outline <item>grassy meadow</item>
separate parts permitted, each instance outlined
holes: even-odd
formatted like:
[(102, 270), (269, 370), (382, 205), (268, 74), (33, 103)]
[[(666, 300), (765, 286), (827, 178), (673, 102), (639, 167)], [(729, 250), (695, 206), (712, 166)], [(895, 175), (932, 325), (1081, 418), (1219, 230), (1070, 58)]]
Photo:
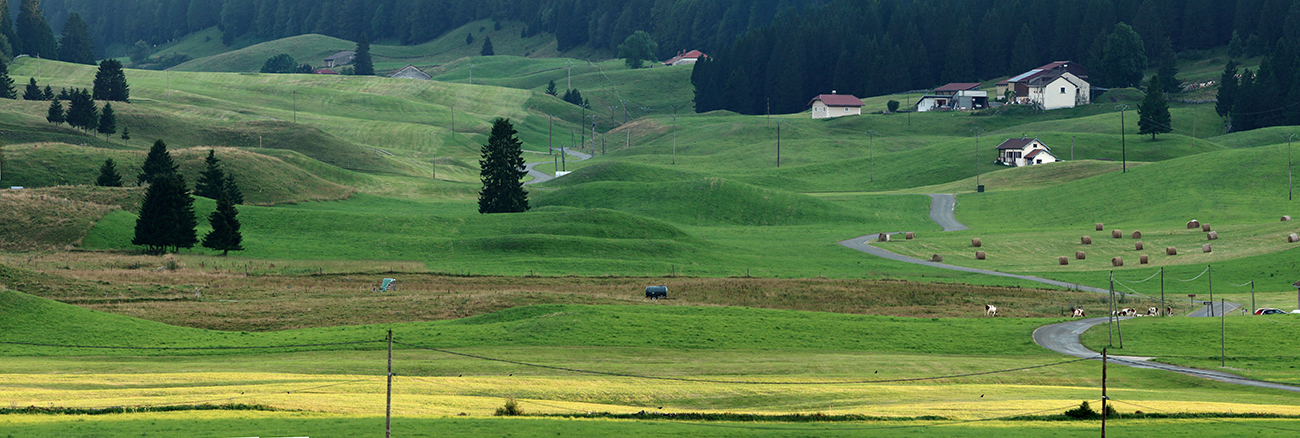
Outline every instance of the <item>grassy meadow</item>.
[[(416, 47), (374, 42), (375, 67), (384, 73), (412, 63), (435, 76), (430, 82), (371, 77), (255, 74), (264, 59), (283, 52), (310, 63), (355, 44), (318, 35), (224, 47), (211, 29), (162, 46), (159, 54), (186, 53), (197, 58), (168, 71), (127, 70), (133, 101), (113, 106), (132, 139), (94, 135), (44, 122), (46, 103), (0, 100), (0, 187), (23, 186), (0, 194), (0, 407), (53, 409), (244, 404), (271, 409), (83, 414), (0, 413), (0, 430), (15, 436), (63, 435), (102, 436), (180, 435), (200, 430), (215, 436), (363, 435), (382, 429), (387, 332), (394, 334), (394, 431), (403, 435), (862, 436), (1079, 436), (1096, 434), (1097, 421), (1058, 421), (1063, 411), (1100, 397), (1101, 365), (1046, 351), (1032, 342), (1034, 328), (1064, 320), (1073, 307), (1103, 316), (1107, 297), (1019, 280), (885, 260), (843, 247), (837, 242), (883, 232), (913, 231), (917, 238), (872, 244), (923, 260), (940, 253), (948, 263), (1108, 288), (1112, 274), (1125, 307), (1170, 305), (1183, 315), (1199, 307), (1187, 294), (1291, 310), (1298, 250), (1285, 237), (1299, 231), (1288, 195), (1287, 126), (1226, 135), (1211, 105), (1171, 103), (1174, 132), (1153, 139), (1137, 135), (1137, 112), (1117, 113), (1116, 104), (1138, 106), (1141, 90), (1112, 90), (1087, 107), (1042, 112), (1010, 107), (979, 113), (881, 113), (888, 100), (913, 101), (917, 94), (867, 97), (863, 116), (812, 121), (806, 113), (759, 116), (691, 112), (690, 67), (631, 70), (599, 53), (555, 53), (553, 37), (518, 38), (521, 24), (481, 21)], [(1291, 436), (1300, 412), (1291, 394), (1148, 370), (1110, 367), (1106, 390), (1122, 416), (1107, 424), (1116, 433), (1143, 434), (1157, 428), (1189, 436)], [(161, 257), (145, 255), (130, 243), (143, 190), (131, 183), (150, 144), (161, 137), (192, 184), (211, 148), (240, 184), (248, 204), (238, 207), (245, 250), (223, 257), (200, 247)], [(513, 120), (529, 162), (545, 173), (557, 171), (549, 148), (563, 146), (594, 155), (589, 161), (566, 157), (567, 176), (529, 186), (530, 212), (479, 215), (479, 150), (497, 116)], [(1296, 385), (1294, 316), (1248, 317), (1228, 317), (1227, 372)], [(1124, 354), (1219, 370), (1216, 319), (1141, 318), (1123, 322)], [(59, 88), (90, 86), (95, 68), (22, 57), (10, 65), (11, 77)], [(992, 164), (1000, 141), (1039, 137), (1065, 162), (1015, 169)], [(957, 194), (956, 218), (971, 229), (947, 234), (928, 217), (929, 193)], [(740, 413), (721, 421), (589, 418), (588, 413)], [(592, 106), (587, 111), (542, 93), (550, 80), (563, 92), (570, 76)], [(112, 158), (128, 188), (90, 188), (101, 163)], [(1214, 58), (1184, 61), (1191, 79), (1215, 78)], [(510, 397), (536, 417), (487, 418)], [(201, 237), (216, 203), (199, 197), (194, 204)], [(492, 38), (498, 56), (482, 57), (464, 34)], [(1109, 334), (1101, 326), (1083, 335), (1086, 346), (1099, 350)], [(646, 301), (645, 285), (668, 285), (670, 300)], [(400, 280), (396, 292), (370, 292), (386, 276)], [(1211, 226), (1218, 240), (1183, 225), (1194, 218)], [(980, 318), (984, 304), (997, 305), (1003, 318)], [(1150, 419), (1137, 412), (1206, 416)], [(1250, 412), (1290, 418), (1237, 418)], [(975, 260), (977, 237), (988, 259)]]

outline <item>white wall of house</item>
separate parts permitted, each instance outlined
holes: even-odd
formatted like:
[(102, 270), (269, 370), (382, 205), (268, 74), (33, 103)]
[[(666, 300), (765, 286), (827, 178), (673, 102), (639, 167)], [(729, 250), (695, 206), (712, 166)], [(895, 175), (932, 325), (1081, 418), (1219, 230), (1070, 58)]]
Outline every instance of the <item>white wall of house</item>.
[(826, 105), (822, 100), (816, 100), (812, 105), (812, 118), (815, 119), (829, 118), (854, 115), (861, 115), (861, 107), (833, 107)]
[(1058, 161), (1052, 154), (1044, 150), (1033, 157), (1029, 159), (1023, 158), (1019, 160), (1022, 163), (1018, 163), (1017, 166), (1034, 165), (1052, 163)]
[(1041, 104), (1044, 109), (1049, 110), (1053, 109), (1074, 107), (1077, 101), (1078, 87), (1063, 76), (1062, 76), (1040, 87), (1030, 87), (1028, 97), (1030, 101)]
[(940, 106), (949, 105), (950, 97), (944, 97), (926, 96), (919, 100), (916, 106), (916, 111), (921, 112), (937, 110)]

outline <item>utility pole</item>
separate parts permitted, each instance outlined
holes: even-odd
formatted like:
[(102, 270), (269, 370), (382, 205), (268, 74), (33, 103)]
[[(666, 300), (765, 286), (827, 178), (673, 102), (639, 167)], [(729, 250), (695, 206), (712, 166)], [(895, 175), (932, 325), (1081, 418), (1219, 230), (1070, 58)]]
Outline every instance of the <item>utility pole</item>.
[[(1226, 311), (1220, 311), (1221, 321), (1221, 367), (1226, 367)], [(1223, 309), (1224, 303), (1224, 299), (1221, 298), (1221, 310)]]
[(1074, 159), (1075, 136), (1071, 135), (1071, 151), (1070, 160), (1073, 161)]
[(294, 119), (293, 120), (295, 124), (297, 123), (296, 118), (296, 89), (292, 91), (293, 101), (293, 115)]
[(1256, 308), (1255, 295), (1255, 289), (1254, 280), (1250, 281), (1251, 286), (1252, 304), (1252, 305), (1250, 309), (1252, 314)]
[(984, 130), (979, 127), (975, 127), (970, 130), (975, 133), (975, 167), (977, 190), (978, 191), (980, 187), (979, 181), (980, 171), (979, 173), (978, 143), (978, 139), (980, 135)]
[(1113, 346), (1113, 328), (1115, 316), (1114, 309), (1114, 288), (1113, 271), (1111, 271), (1109, 280), (1110, 284), (1108, 299), (1108, 346)]
[(1212, 271), (1212, 267), (1209, 265), (1207, 265), (1207, 277), (1209, 288), (1209, 304), (1210, 316), (1214, 317), (1213, 300)]
[(584, 126), (586, 119), (586, 115), (585, 113), (587, 108), (587, 104), (582, 104), (582, 117), (579, 126), (581, 141), (579, 144), (579, 150), (585, 145), (585, 135), (586, 131)]
[(1108, 399), (1107, 392), (1107, 373), (1108, 357), (1107, 348), (1103, 347), (1102, 356), (1103, 365), (1102, 372), (1102, 407), (1101, 411), (1102, 416), (1101, 423), (1101, 437), (1105, 438), (1107, 411), (1107, 403)]
[(1291, 144), (1293, 139), (1298, 135), (1293, 133), (1287, 136), (1288, 146), (1287, 145), (1288, 155), (1288, 200), (1293, 200), (1293, 194), (1292, 163)]
[(393, 375), (392, 368), (392, 330), (390, 329), (387, 336), (388, 348), (388, 361), (387, 384), (386, 411), (386, 431), (385, 436), (386, 438), (391, 437), (391, 409), (392, 387), (392, 379)]
[(552, 116), (548, 115), (548, 150), (553, 150), (553, 120)]
[(1130, 107), (1125, 104), (1120, 104), (1115, 107), (1121, 112), (1121, 130), (1122, 152), (1122, 173), (1126, 173), (1126, 145), (1124, 112)]
[(780, 127), (783, 119), (777, 118), (777, 132), (776, 155), (776, 167), (779, 168), (780, 166)]

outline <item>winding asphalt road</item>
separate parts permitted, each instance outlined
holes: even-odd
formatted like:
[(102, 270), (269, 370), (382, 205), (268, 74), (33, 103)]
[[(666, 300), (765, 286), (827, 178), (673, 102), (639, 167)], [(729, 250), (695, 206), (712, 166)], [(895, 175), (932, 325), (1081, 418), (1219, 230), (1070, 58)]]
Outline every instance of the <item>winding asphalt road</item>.
[[(1092, 326), (1107, 323), (1108, 317), (1096, 317), (1043, 326), (1035, 330), (1033, 334), (1034, 341), (1041, 346), (1056, 352), (1076, 357), (1101, 360), (1100, 354), (1084, 347), (1080, 341), (1080, 335)], [(1137, 368), (1163, 370), (1228, 383), (1300, 392), (1300, 387), (1250, 379), (1219, 371), (1190, 368), (1151, 362), (1149, 357), (1142, 357), (1110, 355), (1107, 359), (1112, 363)], [(1123, 317), (1118, 320), (1130, 319)]]
[[(528, 175), (532, 176), (533, 180), (523, 183), (527, 185), (544, 182), (555, 178), (554, 177), (543, 172), (535, 170), (536, 165), (551, 163), (554, 161), (540, 161), (542, 162), (525, 163), (524, 167)], [(574, 151), (566, 148), (562, 151), (569, 155), (578, 158), (578, 161), (583, 161), (592, 158), (592, 155)]]

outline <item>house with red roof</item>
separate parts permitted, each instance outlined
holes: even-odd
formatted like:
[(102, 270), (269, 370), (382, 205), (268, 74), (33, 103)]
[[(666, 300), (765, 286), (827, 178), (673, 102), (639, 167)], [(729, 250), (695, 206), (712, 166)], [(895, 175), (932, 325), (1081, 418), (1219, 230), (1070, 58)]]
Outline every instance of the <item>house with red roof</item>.
[(813, 119), (830, 118), (853, 115), (860, 115), (863, 104), (860, 99), (852, 95), (839, 95), (833, 90), (831, 94), (822, 94), (815, 97), (807, 104), (812, 107), (811, 115)]
[(697, 50), (692, 50), (690, 51), (681, 51), (674, 57), (664, 62), (664, 65), (671, 66), (693, 64), (708, 56)]
[(997, 147), (998, 157), (996, 162), (1007, 166), (1018, 167), (1041, 164), (1045, 164), (1060, 161), (1050, 151), (1048, 147), (1036, 138), (1030, 139), (1021, 137), (1008, 139)]
[(996, 83), (998, 100), (1005, 100), (1010, 96), (1009, 104), (1037, 104), (1045, 109), (1070, 108), (1076, 106), (1090, 104), (1091, 88), (1087, 80), (1087, 70), (1069, 61), (1059, 61), (1051, 63)]
[(917, 112), (940, 110), (975, 110), (987, 108), (988, 104), (987, 91), (980, 90), (981, 83), (951, 83), (936, 89), (931, 93), (922, 97), (916, 102), (915, 107)]

